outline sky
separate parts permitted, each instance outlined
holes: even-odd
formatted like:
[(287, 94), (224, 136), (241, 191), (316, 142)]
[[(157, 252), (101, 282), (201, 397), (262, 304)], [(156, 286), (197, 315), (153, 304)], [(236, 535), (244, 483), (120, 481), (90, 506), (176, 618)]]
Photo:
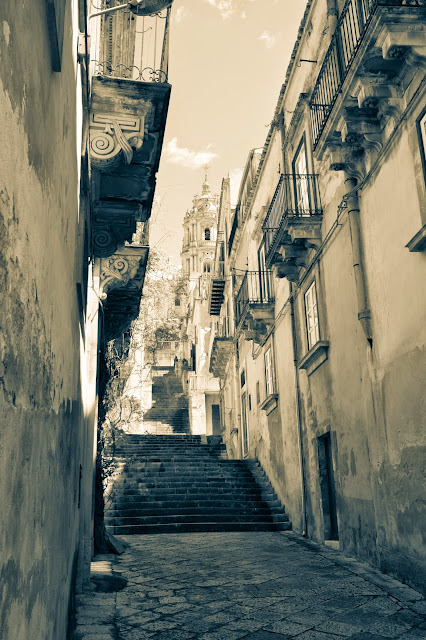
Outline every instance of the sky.
[(263, 147), (297, 35), (297, 31), (306, 5), (306, 0), (174, 0), (170, 35), (169, 82), (173, 85), (161, 160), (157, 180), (156, 196), (151, 218), (150, 245), (159, 247), (179, 265), (182, 239), (182, 223), (186, 210), (191, 208), (193, 195), (200, 192), (204, 176), (204, 165), (209, 164), (208, 179), (214, 193), (220, 193), (221, 180), (229, 174), (236, 184), (251, 149)]

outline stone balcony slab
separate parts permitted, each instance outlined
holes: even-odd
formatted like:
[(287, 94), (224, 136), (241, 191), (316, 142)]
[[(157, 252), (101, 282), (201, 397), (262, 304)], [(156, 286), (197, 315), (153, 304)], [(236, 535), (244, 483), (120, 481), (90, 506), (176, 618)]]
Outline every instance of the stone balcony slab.
[(93, 178), (92, 202), (93, 214), (93, 239), (95, 256), (109, 257), (127, 241), (131, 241), (137, 222), (147, 220), (150, 216), (163, 140), (171, 88), (168, 83), (146, 82), (99, 75), (92, 78), (92, 97), (89, 136), (89, 152)]

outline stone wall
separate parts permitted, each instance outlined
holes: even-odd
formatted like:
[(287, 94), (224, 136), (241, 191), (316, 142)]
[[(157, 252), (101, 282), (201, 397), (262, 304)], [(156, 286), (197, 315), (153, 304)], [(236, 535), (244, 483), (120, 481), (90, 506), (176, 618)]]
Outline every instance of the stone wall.
[(0, 7), (0, 101), (1, 123), (0, 168), (0, 356), (0, 499), (2, 507), (0, 530), (0, 637), (4, 640), (57, 640), (66, 638), (77, 564), (81, 494), (79, 489), (86, 424), (82, 401), (80, 353), (84, 353), (80, 328), (76, 284), (83, 281), (81, 270), (83, 250), (84, 220), (79, 210), (79, 185), (82, 109), (78, 112), (75, 105), (81, 102), (79, 68), (76, 61), (77, 8), (75, 0), (66, 2), (62, 71), (52, 72), (44, 0), (22, 2), (18, 10), (15, 2), (5, 0)]

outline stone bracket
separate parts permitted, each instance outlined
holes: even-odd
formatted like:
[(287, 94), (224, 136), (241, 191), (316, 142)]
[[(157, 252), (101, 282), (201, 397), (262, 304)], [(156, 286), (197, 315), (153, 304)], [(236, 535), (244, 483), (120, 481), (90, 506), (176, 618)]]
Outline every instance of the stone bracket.
[(114, 114), (103, 114), (95, 112), (91, 114), (90, 133), (90, 156), (92, 164), (97, 168), (101, 170), (110, 168), (118, 165), (123, 157), (125, 164), (130, 164), (133, 157), (133, 149), (142, 147), (144, 137), (144, 116), (136, 117)]

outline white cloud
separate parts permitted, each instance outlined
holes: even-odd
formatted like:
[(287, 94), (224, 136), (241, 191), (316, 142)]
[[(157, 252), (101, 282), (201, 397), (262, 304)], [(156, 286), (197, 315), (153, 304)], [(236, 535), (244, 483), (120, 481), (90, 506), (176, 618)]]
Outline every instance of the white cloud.
[(223, 19), (228, 19), (235, 13), (240, 10), (240, 17), (243, 19), (247, 18), (244, 9), (249, 2), (254, 2), (257, 0), (205, 0), (208, 4), (217, 9), (220, 13)]
[(219, 10), (223, 19), (227, 19), (233, 14), (235, 10), (233, 6), (233, 0), (207, 0), (208, 4), (209, 4)]
[(176, 22), (179, 23), (180, 23), (187, 14), (187, 12), (184, 6), (179, 6), (176, 12)]
[(258, 38), (258, 40), (263, 41), (265, 44), (266, 48), (270, 49), (273, 48), (276, 43), (277, 39), (277, 36), (265, 30)]
[(203, 151), (197, 151), (191, 150), (185, 147), (178, 147), (178, 140), (175, 136), (166, 146), (166, 154), (165, 158), (168, 162), (186, 167), (192, 169), (198, 169), (203, 166), (210, 163), (213, 159), (217, 157), (216, 153), (210, 151), (211, 144)]

